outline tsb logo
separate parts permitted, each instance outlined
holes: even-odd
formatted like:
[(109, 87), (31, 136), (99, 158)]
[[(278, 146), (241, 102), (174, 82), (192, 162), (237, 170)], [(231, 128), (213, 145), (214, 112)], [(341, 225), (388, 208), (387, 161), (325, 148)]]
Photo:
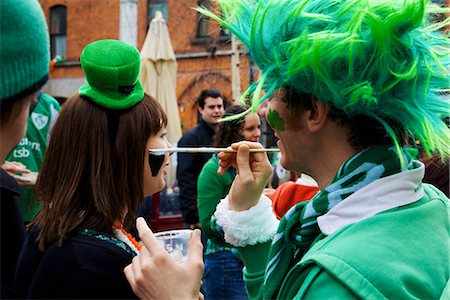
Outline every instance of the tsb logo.
[(30, 151), (27, 149), (23, 147), (22, 148), (16, 149), (13, 151), (13, 156), (17, 158), (29, 157), (30, 155)]

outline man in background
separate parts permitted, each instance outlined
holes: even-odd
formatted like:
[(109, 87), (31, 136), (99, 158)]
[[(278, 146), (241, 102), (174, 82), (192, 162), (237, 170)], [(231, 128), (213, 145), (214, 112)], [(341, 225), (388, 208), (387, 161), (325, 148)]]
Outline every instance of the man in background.
[[(200, 228), (197, 208), (197, 180), (203, 166), (212, 154), (198, 153), (200, 154), (178, 153), (177, 178), (179, 189), (179, 202), (185, 225), (191, 229)], [(210, 147), (212, 144), (212, 138), (215, 132), (219, 119), (224, 115), (224, 98), (221, 92), (215, 89), (206, 89), (201, 92), (197, 100), (199, 112), (201, 116), (198, 125), (184, 134), (178, 143), (178, 147)]]

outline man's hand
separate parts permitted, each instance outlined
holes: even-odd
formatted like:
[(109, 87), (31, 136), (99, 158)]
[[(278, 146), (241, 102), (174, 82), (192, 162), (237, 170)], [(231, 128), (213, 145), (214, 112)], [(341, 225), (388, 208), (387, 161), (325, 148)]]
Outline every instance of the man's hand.
[(241, 142), (230, 145), (233, 149), (237, 149), (238, 153), (226, 153), (222, 152), (218, 154), (220, 160), (218, 173), (223, 174), (231, 165), (237, 169), (237, 175), (234, 180), (229, 192), (228, 198), (230, 209), (237, 211), (246, 210), (257, 204), (266, 184), (272, 173), (272, 167), (266, 154), (262, 152), (256, 153), (250, 153), (249, 149), (263, 148), (261, 144), (249, 142)]
[[(38, 173), (36, 172), (31, 172), (28, 168), (27, 170), (26, 166), (19, 162), (14, 161), (12, 162), (5, 161), (3, 165), (0, 166), (11, 176), (14, 177), (17, 183), (21, 186), (34, 186), (36, 183)], [(17, 174), (22, 174), (20, 175)]]
[(198, 299), (203, 297), (200, 293), (201, 280), (204, 267), (203, 262), (203, 248), (200, 237), (200, 231), (196, 230), (192, 233), (189, 245), (189, 250), (187, 262), (181, 263), (174, 260), (155, 237), (143, 218), (138, 218), (136, 224), (143, 246), (138, 256), (134, 257), (132, 263), (124, 269), (125, 274), (135, 294), (141, 299)]

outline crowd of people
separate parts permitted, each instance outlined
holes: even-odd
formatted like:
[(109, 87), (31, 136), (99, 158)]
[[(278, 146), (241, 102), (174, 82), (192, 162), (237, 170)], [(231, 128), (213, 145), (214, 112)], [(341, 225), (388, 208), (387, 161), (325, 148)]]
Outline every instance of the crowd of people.
[[(202, 91), (198, 99), (200, 123), (181, 138), (178, 147), (229, 147), (237, 151), (208, 154), (178, 153), (177, 177), (185, 226), (194, 230), (190, 238), (188, 260), (179, 264), (160, 244), (143, 218), (135, 219), (135, 212), (145, 197), (165, 188), (164, 174), (172, 153), (152, 154), (147, 150), (173, 147), (166, 139), (167, 116), (157, 100), (145, 93), (139, 80), (140, 56), (136, 48), (118, 40), (98, 40), (86, 45), (79, 57), (87, 82), (60, 108), (56, 100), (40, 91), (49, 78), (49, 35), (44, 14), (37, 0), (0, 2), (0, 50), (1, 74), (0, 88), (1, 292), (2, 298), (221, 299), (331, 299), (443, 299), (450, 296), (450, 201), (448, 197), (448, 160), (450, 155), (449, 102), (450, 39), (441, 32), (445, 22), (436, 23), (431, 15), (442, 10), (424, 0), (367, 1), (216, 0), (222, 10), (220, 16), (201, 7), (198, 11), (217, 21), (241, 40), (262, 72), (259, 81), (251, 85), (243, 97), (248, 103), (225, 108), (224, 94), (213, 88)], [(281, 184), (276, 190), (267, 188), (274, 169), (264, 151), (260, 142), (261, 117), (266, 119), (278, 139), (281, 167), (300, 176), (298, 181)], [(140, 236), (133, 237), (127, 230), (135, 224)], [(415, 147), (414, 140), (420, 141), (420, 154)]]

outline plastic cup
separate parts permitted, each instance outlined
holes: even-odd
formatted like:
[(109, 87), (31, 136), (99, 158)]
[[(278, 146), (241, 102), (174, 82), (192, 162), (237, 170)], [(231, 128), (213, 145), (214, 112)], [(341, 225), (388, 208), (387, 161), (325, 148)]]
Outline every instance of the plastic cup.
[(189, 242), (190, 237), (193, 231), (189, 229), (183, 229), (179, 230), (174, 230), (158, 232), (154, 234), (161, 243), (165, 248), (168, 253), (177, 261), (182, 263), (187, 261)]

